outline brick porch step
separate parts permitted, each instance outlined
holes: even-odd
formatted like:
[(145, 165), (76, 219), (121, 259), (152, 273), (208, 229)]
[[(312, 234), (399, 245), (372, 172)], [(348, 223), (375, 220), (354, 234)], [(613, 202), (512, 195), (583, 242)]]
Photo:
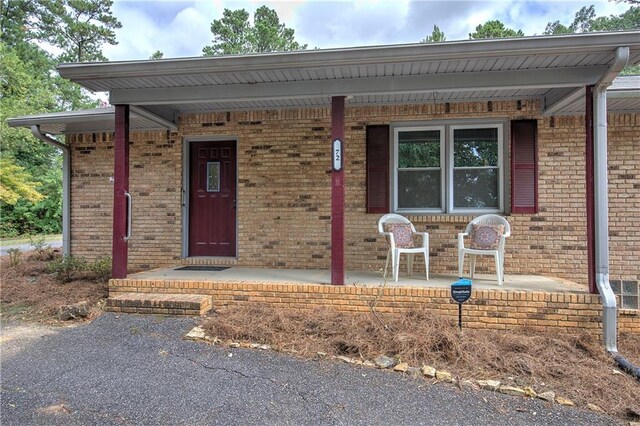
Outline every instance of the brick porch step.
[(115, 312), (153, 314), (186, 315), (204, 315), (212, 308), (212, 297), (207, 295), (152, 293), (120, 293), (107, 299), (106, 311)]

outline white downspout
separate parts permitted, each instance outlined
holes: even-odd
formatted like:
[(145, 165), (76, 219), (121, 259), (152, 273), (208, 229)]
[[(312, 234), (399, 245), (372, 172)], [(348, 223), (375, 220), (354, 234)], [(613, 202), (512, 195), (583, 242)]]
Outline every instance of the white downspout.
[(70, 179), (71, 175), (70, 170), (70, 153), (69, 146), (62, 143), (41, 132), (39, 125), (32, 125), (31, 128), (32, 134), (37, 138), (62, 150), (63, 156), (63, 187), (62, 202), (63, 206), (62, 219), (63, 253), (66, 257), (70, 255)]
[(594, 176), (595, 198), (595, 250), (596, 284), (602, 299), (603, 307), (603, 335), (606, 350), (617, 355), (617, 308), (616, 299), (609, 282), (609, 244), (608, 221), (608, 177), (607, 144), (607, 103), (606, 94), (607, 88), (627, 64), (629, 57), (629, 47), (618, 47), (615, 52), (614, 62), (594, 86), (593, 98), (594, 112)]

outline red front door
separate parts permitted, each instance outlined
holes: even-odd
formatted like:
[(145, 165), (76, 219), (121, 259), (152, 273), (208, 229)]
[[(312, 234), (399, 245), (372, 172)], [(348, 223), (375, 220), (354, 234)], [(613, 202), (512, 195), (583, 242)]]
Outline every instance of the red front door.
[(189, 256), (236, 256), (236, 146), (235, 141), (211, 141), (207, 142), (190, 142), (190, 179), (189, 210)]

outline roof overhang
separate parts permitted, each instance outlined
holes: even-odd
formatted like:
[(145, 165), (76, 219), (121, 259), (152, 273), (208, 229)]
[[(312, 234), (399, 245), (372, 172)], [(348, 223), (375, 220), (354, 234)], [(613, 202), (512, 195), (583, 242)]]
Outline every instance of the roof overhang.
[[(596, 84), (610, 70), (617, 48), (629, 48), (629, 64), (640, 64), (640, 31), (626, 32), (599, 33), (426, 43), (229, 56), (93, 63), (61, 64), (58, 68), (61, 75), (93, 91), (108, 91), (112, 105), (127, 104), (132, 106), (131, 130), (172, 129), (179, 114), (193, 112), (291, 108), (328, 106), (332, 96), (346, 95), (349, 105), (364, 105), (516, 100), (539, 100), (544, 115), (581, 114), (584, 110), (584, 86)], [(9, 121), (10, 125), (31, 125), (38, 122), (48, 134), (113, 130), (113, 108), (18, 118)], [(637, 78), (623, 79), (621, 85), (609, 87), (609, 110), (617, 112), (640, 111), (639, 84)]]
[[(108, 107), (92, 109), (39, 114), (8, 119), (9, 127), (25, 127), (38, 126), (41, 132), (52, 135), (63, 134), (105, 132), (114, 132), (115, 109), (112, 105)], [(141, 107), (132, 106), (130, 113), (130, 129), (134, 131), (155, 130), (173, 130), (177, 129), (176, 124)]]

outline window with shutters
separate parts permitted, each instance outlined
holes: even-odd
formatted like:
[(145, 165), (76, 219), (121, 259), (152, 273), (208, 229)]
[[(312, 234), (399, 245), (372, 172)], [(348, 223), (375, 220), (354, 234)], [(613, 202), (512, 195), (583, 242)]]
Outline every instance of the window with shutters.
[(399, 212), (450, 213), (486, 213), (503, 211), (503, 124), (447, 124), (439, 126), (408, 127), (396, 126), (394, 130), (393, 201), (394, 210)]

